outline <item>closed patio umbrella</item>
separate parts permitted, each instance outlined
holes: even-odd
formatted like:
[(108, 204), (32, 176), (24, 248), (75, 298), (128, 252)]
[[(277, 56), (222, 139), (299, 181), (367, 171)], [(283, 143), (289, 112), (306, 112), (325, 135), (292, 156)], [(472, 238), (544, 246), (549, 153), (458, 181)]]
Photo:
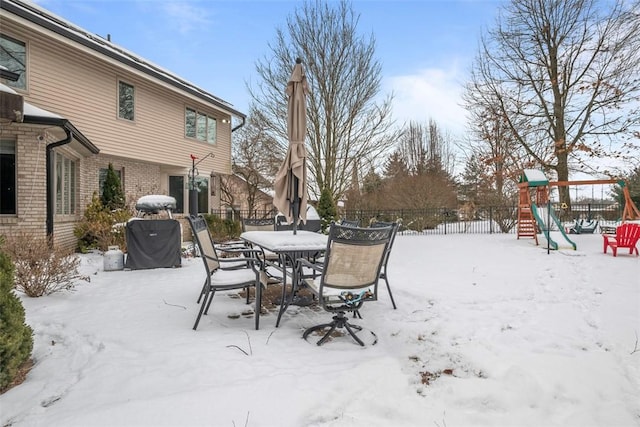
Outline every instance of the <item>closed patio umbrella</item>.
[(307, 201), (306, 178), (306, 150), (305, 146), (306, 124), (306, 95), (309, 90), (300, 59), (298, 58), (286, 87), (286, 93), (288, 97), (287, 128), (289, 144), (286, 156), (275, 178), (275, 189), (274, 206), (286, 216), (288, 222), (293, 223), (293, 230), (296, 235), (298, 221), (306, 222)]

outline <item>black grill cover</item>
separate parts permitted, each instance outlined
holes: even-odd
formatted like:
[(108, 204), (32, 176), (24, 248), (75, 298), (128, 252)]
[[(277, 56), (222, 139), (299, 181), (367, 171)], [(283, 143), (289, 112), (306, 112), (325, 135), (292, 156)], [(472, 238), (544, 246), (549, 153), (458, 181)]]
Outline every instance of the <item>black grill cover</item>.
[(164, 219), (162, 220), (133, 220), (128, 222), (126, 229), (127, 254), (125, 268), (136, 270), (141, 269), (172, 267), (181, 267), (181, 238), (180, 223), (173, 219)]

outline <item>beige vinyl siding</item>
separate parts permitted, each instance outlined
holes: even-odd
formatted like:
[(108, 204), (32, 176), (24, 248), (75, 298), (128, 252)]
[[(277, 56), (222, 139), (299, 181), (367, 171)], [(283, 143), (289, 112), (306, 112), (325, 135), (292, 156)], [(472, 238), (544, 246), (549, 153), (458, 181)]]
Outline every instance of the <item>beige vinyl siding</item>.
[[(73, 49), (57, 40), (44, 37), (36, 32), (20, 31), (9, 23), (3, 25), (3, 32), (28, 43), (28, 91), (25, 95), (25, 101), (42, 106), (67, 118), (101, 150), (101, 154), (130, 158), (163, 165), (187, 168), (191, 166), (190, 153), (202, 158), (212, 151), (216, 157), (204, 160), (198, 167), (200, 174), (208, 176), (211, 172), (220, 173), (230, 173), (231, 156), (230, 125), (221, 121), (229, 116), (189, 96), (178, 93), (175, 89), (169, 91), (166, 85), (148, 80), (136, 71), (117, 66), (106, 60), (100, 60), (78, 48)], [(184, 115), (186, 106), (205, 112), (218, 120), (218, 127), (216, 144), (210, 144), (186, 138), (184, 134)], [(119, 78), (135, 87), (135, 120), (131, 122), (117, 118), (118, 92), (118, 82)]]

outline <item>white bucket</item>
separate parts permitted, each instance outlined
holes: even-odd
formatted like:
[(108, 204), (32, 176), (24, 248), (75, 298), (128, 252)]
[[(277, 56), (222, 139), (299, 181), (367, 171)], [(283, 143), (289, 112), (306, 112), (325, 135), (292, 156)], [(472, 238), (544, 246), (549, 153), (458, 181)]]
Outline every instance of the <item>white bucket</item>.
[(103, 266), (104, 271), (124, 270), (124, 255), (118, 246), (109, 246), (107, 251), (104, 255)]

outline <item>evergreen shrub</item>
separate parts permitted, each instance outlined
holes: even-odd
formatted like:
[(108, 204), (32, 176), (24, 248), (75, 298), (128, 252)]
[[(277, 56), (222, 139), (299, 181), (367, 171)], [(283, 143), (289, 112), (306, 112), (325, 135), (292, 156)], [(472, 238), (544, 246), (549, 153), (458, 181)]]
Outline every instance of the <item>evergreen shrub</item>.
[(14, 291), (14, 269), (10, 258), (4, 251), (0, 240), (0, 369), (0, 393), (4, 392), (13, 382), (21, 366), (30, 358), (33, 347), (33, 330), (25, 322), (25, 312), (20, 300)]
[(89, 250), (94, 249), (105, 251), (112, 245), (116, 245), (126, 253), (125, 224), (131, 218), (131, 214), (128, 210), (124, 209), (111, 210), (104, 206), (100, 197), (94, 192), (91, 203), (86, 207), (83, 220), (74, 228), (74, 235), (78, 239), (77, 246), (78, 251), (85, 253)]
[(321, 193), (317, 208), (318, 215), (320, 216), (321, 220), (322, 231), (325, 232), (331, 223), (337, 219), (337, 209), (331, 193), (329, 189), (324, 188)]

